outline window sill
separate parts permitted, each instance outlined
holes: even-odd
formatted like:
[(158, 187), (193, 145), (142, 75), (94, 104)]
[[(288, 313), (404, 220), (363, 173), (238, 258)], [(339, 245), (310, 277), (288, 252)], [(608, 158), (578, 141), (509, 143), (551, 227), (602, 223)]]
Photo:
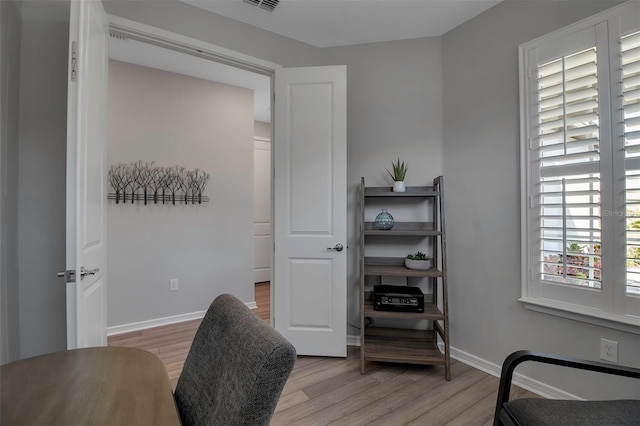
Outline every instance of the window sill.
[(574, 305), (556, 302), (545, 299), (539, 299), (522, 297), (518, 300), (524, 304), (526, 309), (586, 323), (635, 334), (640, 334), (640, 317), (629, 316), (602, 312)]

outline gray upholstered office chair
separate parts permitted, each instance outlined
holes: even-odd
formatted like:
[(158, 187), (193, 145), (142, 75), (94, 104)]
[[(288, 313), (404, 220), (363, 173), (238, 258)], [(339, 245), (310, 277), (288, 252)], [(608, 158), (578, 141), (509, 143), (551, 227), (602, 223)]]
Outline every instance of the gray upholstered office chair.
[(596, 372), (640, 379), (640, 370), (635, 368), (613, 365), (549, 354), (521, 350), (513, 353), (507, 357), (503, 363), (494, 420), (494, 426), (569, 426), (640, 425), (640, 400), (576, 401), (529, 398), (517, 399), (509, 402), (510, 387), (515, 367), (524, 361), (531, 361)]
[(220, 295), (211, 304), (196, 334), (174, 393), (176, 403), (183, 425), (187, 426), (230, 425), (268, 425), (287, 379), (296, 361), (296, 350), (284, 337), (252, 313), (242, 302), (230, 295)]

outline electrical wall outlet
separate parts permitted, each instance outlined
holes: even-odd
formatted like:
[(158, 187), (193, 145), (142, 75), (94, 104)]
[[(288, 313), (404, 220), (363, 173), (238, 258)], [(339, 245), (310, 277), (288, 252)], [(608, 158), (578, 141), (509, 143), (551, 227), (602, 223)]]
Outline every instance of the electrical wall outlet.
[(600, 359), (613, 363), (618, 363), (618, 342), (600, 338)]
[(178, 291), (179, 287), (179, 284), (178, 279), (170, 279), (169, 282), (169, 291)]

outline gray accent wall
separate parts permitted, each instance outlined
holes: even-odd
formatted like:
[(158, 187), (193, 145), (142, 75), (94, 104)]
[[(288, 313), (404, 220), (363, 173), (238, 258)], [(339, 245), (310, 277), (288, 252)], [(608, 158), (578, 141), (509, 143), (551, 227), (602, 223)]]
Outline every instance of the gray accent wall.
[[(521, 294), (520, 240), (520, 205), (518, 45), (592, 15), (615, 4), (611, 2), (551, 1), (506, 1), (442, 36), (444, 97), (443, 108), (445, 141), (444, 156), (447, 189), (448, 251), (450, 287), (451, 343), (455, 348), (499, 365), (512, 350), (530, 349), (597, 360), (599, 356), (599, 339), (605, 338), (619, 342), (619, 363), (640, 367), (640, 336), (527, 310), (518, 300)], [(530, 368), (523, 366), (521, 371), (539, 380), (582, 397), (638, 397), (638, 383), (586, 374), (575, 377), (553, 368)]]
[[(203, 194), (210, 197), (210, 202), (200, 205), (116, 204), (110, 200), (107, 210), (108, 270), (108, 326), (116, 326), (205, 311), (216, 296), (225, 293), (233, 294), (243, 302), (254, 302), (253, 191), (253, 167), (254, 133), (253, 90), (233, 86), (112, 60), (109, 64), (109, 132), (107, 152), (108, 164), (155, 161), (158, 166), (181, 166), (191, 170), (198, 168), (212, 175)], [(169, 292), (169, 279), (178, 279), (179, 291)]]
[[(442, 87), (441, 41), (437, 37), (322, 49), (322, 65), (347, 65), (347, 121), (348, 252), (348, 335), (359, 335), (359, 331), (351, 324), (359, 324), (359, 240), (358, 229), (360, 180), (363, 175), (368, 186), (391, 186), (392, 182), (386, 171), (398, 157), (408, 161), (407, 185), (426, 185), (443, 172)], [(397, 255), (402, 257), (414, 249), (400, 243), (395, 249), (400, 250)], [(387, 206), (392, 214), (402, 218), (401, 206)], [(374, 220), (376, 212), (367, 212), (367, 220)]]
[(18, 298), (18, 273), (17, 269), (18, 223), (18, 172), (19, 76), (21, 27), (20, 2), (10, 1), (1, 1), (0, 6), (0, 198), (0, 365), (19, 358), (19, 340), (18, 307), (15, 302)]

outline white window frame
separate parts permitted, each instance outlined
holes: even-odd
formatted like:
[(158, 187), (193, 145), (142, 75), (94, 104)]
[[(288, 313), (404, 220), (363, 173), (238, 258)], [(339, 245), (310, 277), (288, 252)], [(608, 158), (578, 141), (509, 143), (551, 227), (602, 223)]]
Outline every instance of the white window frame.
[[(640, 2), (630, 1), (606, 11), (519, 46), (520, 92), (521, 228), (522, 296), (520, 300), (529, 309), (625, 331), (640, 334), (640, 298), (626, 293), (625, 240), (615, 239), (616, 230), (625, 229), (625, 219), (603, 214), (605, 208), (615, 210), (614, 206), (620, 206), (624, 212), (624, 181), (615, 177), (614, 172), (621, 167), (624, 171), (624, 150), (614, 148), (623, 136), (624, 129), (620, 130), (622, 104), (619, 97), (621, 72), (615, 61), (616, 56), (620, 56), (620, 37), (639, 31)], [(600, 96), (600, 144), (611, 144), (609, 152), (601, 152), (600, 159), (601, 188), (602, 268), (602, 289), (598, 290), (542, 281), (540, 271), (540, 235), (535, 230), (539, 222), (539, 209), (533, 196), (532, 185), (536, 184), (532, 174), (534, 161), (531, 148), (531, 139), (539, 136), (532, 131), (538, 123), (532, 123), (534, 101), (531, 94), (531, 84), (537, 84), (537, 63), (531, 64), (532, 51), (536, 56), (538, 48), (553, 46), (561, 56), (571, 53), (563, 47), (565, 43), (574, 44), (591, 31), (596, 36), (595, 43), (599, 52), (598, 75), (598, 85), (601, 89)], [(606, 61), (601, 61), (601, 51), (606, 55)]]

